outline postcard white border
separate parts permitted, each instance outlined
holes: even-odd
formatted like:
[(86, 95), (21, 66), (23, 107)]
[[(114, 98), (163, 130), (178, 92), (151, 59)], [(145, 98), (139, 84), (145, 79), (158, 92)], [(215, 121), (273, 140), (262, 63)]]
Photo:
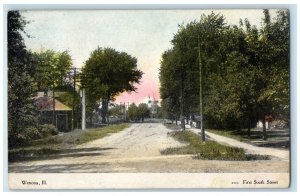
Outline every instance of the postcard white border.
[[(297, 112), (300, 107), (296, 104), (297, 100), (297, 76), (297, 35), (297, 5), (285, 4), (288, 3), (295, 3), (298, 1), (280, 1), (276, 3), (286, 3), (284, 4), (273, 4), (261, 5), (266, 1), (260, 1), (256, 4), (246, 4), (235, 1), (236, 4), (222, 4), (219, 0), (220, 4), (210, 4), (200, 5), (202, 4), (191, 5), (195, 8), (207, 7), (212, 8), (260, 8), (264, 7), (273, 8), (289, 8), (293, 17), (291, 21), (291, 40), (295, 40), (295, 42), (291, 42), (291, 91), (292, 89), (291, 98), (291, 106), (294, 105), (291, 112), (292, 114), (291, 118), (292, 122), (291, 126), (291, 130), (296, 130), (291, 132), (292, 143), (291, 144), (291, 183), (290, 190), (296, 190), (297, 182), (297, 133), (296, 134), (297, 126), (297, 119), (298, 121)], [(8, 174), (7, 155), (7, 144), (6, 140), (7, 134), (5, 131), (7, 130), (7, 123), (5, 123), (7, 101), (7, 95), (6, 90), (7, 88), (5, 80), (6, 76), (6, 56), (6, 46), (3, 44), (1, 55), (3, 59), (2, 61), (4, 65), (1, 70), (1, 75), (4, 76), (1, 85), (1, 92), (4, 98), (1, 104), (1, 109), (3, 118), (2, 118), (1, 123), (3, 126), (4, 130), (1, 134), (4, 142), (3, 145), (3, 152), (1, 152), (1, 158), (3, 158), (3, 185), (4, 191), (10, 191), (8, 187), (8, 178), (15, 178), (16, 179), (22, 176), (14, 176), (14, 174)], [(4, 5), (1, 9), (3, 14), (3, 18), (5, 18), (5, 14), (7, 10), (12, 8), (17, 9), (31, 9), (29, 8), (38, 9), (78, 9), (81, 5), (76, 5), (68, 4), (64, 1), (59, 1), (63, 3), (63, 5), (55, 4), (41, 5), (26, 4)], [(96, 8), (101, 9), (101, 7), (105, 9), (125, 9), (129, 7), (135, 9), (147, 9), (147, 5), (138, 4), (140, 5), (115, 5), (107, 3), (106, 5), (97, 5)], [(183, 8), (187, 9), (192, 7), (190, 5), (182, 5), (184, 4), (176, 5), (159, 5), (160, 2), (154, 1), (156, 5), (151, 4), (150, 9), (164, 9), (168, 6), (170, 9)], [(84, 9), (95, 9), (95, 5), (83, 5)], [(1, 37), (4, 43), (6, 33), (4, 30)], [(241, 174), (245, 175), (245, 173), (232, 173), (229, 175), (237, 175)], [(2, 24), (3, 30), (6, 24), (2, 19)], [(24, 3), (24, 1), (18, 2), (13, 0), (13, 3)], [(70, 175), (68, 174), (59, 174), (62, 179), (64, 175)], [(9, 0), (5, 0), (3, 3), (11, 3)], [(191, 3), (191, 1), (184, 1), (183, 3)], [(71, 1), (74, 3), (78, 3), (78, 1)], [(225, 175), (223, 173), (216, 175)], [(249, 175), (257, 175), (252, 173)], [(34, 2), (39, 4), (39, 1)], [(262, 173), (257, 174), (262, 176)], [(268, 2), (272, 4), (272, 1)], [(140, 175), (144, 175), (141, 172)], [(208, 175), (206, 173), (202, 175)], [(53, 1), (57, 3), (58, 1)], [(74, 187), (73, 189), (78, 189)]]

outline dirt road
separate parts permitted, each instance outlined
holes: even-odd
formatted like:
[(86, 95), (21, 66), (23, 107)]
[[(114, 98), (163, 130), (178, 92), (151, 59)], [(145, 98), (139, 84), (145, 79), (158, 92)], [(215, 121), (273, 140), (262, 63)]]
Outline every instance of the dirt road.
[(289, 172), (289, 161), (285, 159), (277, 158), (271, 160), (251, 161), (229, 161), (201, 160), (193, 159), (191, 155), (173, 155), (161, 156), (160, 150), (170, 147), (176, 147), (185, 145), (166, 135), (170, 130), (160, 123), (138, 123), (132, 125), (121, 132), (113, 134), (107, 137), (84, 144), (80, 145), (75, 148), (69, 149), (63, 154), (59, 154), (46, 160), (19, 162), (9, 164), (9, 172), (31, 172), (42, 173), (47, 172), (51, 173), (64, 172), (68, 173), (73, 172), (91, 172), (95, 173), (116, 172), (218, 172), (270, 172), (274, 173), (279, 172)]

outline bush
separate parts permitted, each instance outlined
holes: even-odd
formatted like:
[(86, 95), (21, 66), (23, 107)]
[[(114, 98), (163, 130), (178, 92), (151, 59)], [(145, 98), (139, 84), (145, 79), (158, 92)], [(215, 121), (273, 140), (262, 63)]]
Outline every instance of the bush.
[(9, 147), (16, 147), (23, 146), (27, 144), (31, 141), (37, 139), (38, 139), (42, 136), (41, 135), (38, 129), (34, 126), (30, 126), (25, 128), (21, 131), (18, 133), (14, 133), (11, 131), (9, 131), (9, 135), (8, 139)]
[(46, 137), (56, 135), (58, 134), (58, 130), (57, 129), (54, 125), (50, 124), (43, 124), (45, 125), (40, 125), (40, 129), (41, 137), (39, 138)]
[(9, 145), (10, 147), (14, 147), (23, 146), (29, 144), (31, 141), (36, 140), (54, 135), (57, 135), (58, 133), (57, 129), (53, 125), (49, 124), (43, 124), (45, 125), (41, 125), (38, 127), (33, 126), (25, 128), (22, 132), (15, 135), (10, 135), (9, 140)]
[(41, 134), (37, 128), (35, 127), (29, 127), (27, 128), (26, 128), (23, 134), (22, 133), (24, 139), (27, 141), (33, 140), (41, 138)]

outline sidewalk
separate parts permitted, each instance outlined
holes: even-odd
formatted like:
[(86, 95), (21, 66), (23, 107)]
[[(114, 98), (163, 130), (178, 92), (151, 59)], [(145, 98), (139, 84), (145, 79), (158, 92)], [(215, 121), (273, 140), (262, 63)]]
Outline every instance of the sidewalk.
[[(281, 159), (289, 161), (289, 150), (285, 150), (267, 147), (260, 147), (254, 146), (250, 144), (242, 142), (239, 141), (234, 139), (222, 136), (212, 133), (206, 131), (205, 133), (207, 139), (215, 141), (222, 144), (234, 147), (242, 148), (246, 150), (246, 153), (250, 154), (254, 154), (267, 155), (277, 157)], [(186, 130), (191, 131), (195, 133), (200, 135), (201, 134), (201, 130), (200, 129), (192, 128), (188, 125), (186, 125)]]

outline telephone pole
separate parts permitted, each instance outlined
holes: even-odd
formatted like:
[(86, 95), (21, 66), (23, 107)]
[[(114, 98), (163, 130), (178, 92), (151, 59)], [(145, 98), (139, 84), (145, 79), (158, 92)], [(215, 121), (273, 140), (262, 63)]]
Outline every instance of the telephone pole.
[(81, 94), (82, 92), (82, 130), (85, 130), (86, 128), (86, 115), (85, 117), (86, 113), (86, 103), (85, 105), (86, 100), (85, 93), (85, 89), (82, 89)]
[(180, 113), (181, 113), (180, 117), (181, 119), (180, 118), (181, 122), (181, 127), (184, 132), (185, 128), (185, 123), (184, 108), (184, 82), (183, 73), (183, 69), (181, 72), (181, 98)]
[(74, 116), (75, 116), (74, 112), (75, 108), (75, 103), (76, 89), (76, 66), (74, 69), (73, 84), (73, 89), (74, 87), (73, 92), (73, 97), (72, 112), (72, 130), (74, 130), (74, 125), (75, 121)]
[(124, 119), (126, 123), (126, 102), (124, 102), (124, 115), (125, 119)]
[(200, 82), (199, 91), (200, 101), (199, 99), (200, 103), (199, 104), (200, 116), (201, 126), (200, 124), (201, 133), (201, 137), (202, 141), (205, 141), (205, 133), (203, 123), (203, 105), (202, 88), (202, 74), (201, 57), (200, 42), (200, 38), (198, 34), (198, 51), (199, 67), (199, 76)]

